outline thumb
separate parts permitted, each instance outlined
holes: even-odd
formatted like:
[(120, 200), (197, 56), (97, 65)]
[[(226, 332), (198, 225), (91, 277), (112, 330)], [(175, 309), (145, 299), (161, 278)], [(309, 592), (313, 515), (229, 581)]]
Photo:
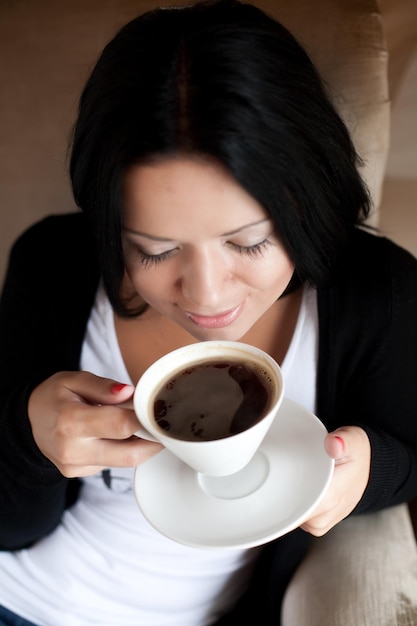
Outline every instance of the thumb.
[(363, 460), (365, 458), (370, 459), (370, 442), (367, 434), (360, 426), (347, 426), (341, 427), (327, 434), (324, 441), (326, 451), (331, 458), (335, 459), (335, 464), (338, 465), (351, 461)]
[(327, 434), (324, 441), (325, 450), (330, 457), (334, 459), (336, 464), (340, 464), (346, 462), (348, 459), (347, 451), (348, 441), (348, 433), (341, 429), (337, 429), (337, 430)]

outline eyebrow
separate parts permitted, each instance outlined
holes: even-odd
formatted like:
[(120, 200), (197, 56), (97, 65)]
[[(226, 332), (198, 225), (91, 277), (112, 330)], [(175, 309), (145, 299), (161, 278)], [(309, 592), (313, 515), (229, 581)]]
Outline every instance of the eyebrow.
[[(144, 237), (153, 241), (169, 242), (173, 240), (168, 238), (163, 237), (159, 237), (129, 228), (123, 227), (123, 231), (136, 235)], [(240, 227), (231, 231), (224, 233), (220, 236), (224, 237), (225, 236), (231, 236), (241, 232), (242, 231), (251, 227), (255, 226), (264, 222), (270, 221), (270, 218), (264, 218), (260, 220)]]

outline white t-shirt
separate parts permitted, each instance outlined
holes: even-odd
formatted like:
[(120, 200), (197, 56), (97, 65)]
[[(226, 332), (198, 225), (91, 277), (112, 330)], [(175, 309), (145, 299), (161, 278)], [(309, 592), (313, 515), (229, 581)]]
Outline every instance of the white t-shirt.
[[(136, 504), (132, 486), (134, 469), (110, 468), (98, 474), (82, 479), (82, 489), (77, 503), (65, 512), (58, 528), (30, 548), (11, 553), (0, 553), (0, 604), (40, 626), (207, 626), (215, 622), (219, 615), (236, 602), (248, 577), (257, 550), (214, 550), (196, 549), (181, 545), (159, 534), (144, 518)], [(305, 287), (303, 294), (301, 309), (292, 341), (282, 366), (286, 389), (285, 395), (315, 412), (315, 376), (317, 357), (317, 308), (315, 290)], [(104, 291), (100, 287), (91, 313), (81, 354), (80, 369), (123, 382), (131, 383), (120, 351), (115, 331), (113, 313)]]

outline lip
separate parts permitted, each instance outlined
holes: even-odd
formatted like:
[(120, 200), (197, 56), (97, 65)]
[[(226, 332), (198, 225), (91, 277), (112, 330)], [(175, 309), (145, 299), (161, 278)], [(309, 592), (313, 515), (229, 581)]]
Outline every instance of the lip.
[(230, 325), (237, 319), (241, 312), (244, 304), (239, 304), (239, 305), (229, 310), (213, 316), (204, 316), (189, 312), (186, 312), (187, 317), (197, 326), (208, 329), (216, 329), (225, 327)]

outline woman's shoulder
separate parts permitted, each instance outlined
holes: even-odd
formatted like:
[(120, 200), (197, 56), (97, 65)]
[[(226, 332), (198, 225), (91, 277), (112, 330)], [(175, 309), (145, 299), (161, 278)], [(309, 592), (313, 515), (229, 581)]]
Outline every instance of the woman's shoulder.
[(85, 217), (82, 213), (69, 213), (58, 215), (49, 215), (27, 228), (15, 241), (11, 250), (11, 259), (14, 264), (24, 263), (28, 270), (28, 261), (37, 265), (47, 265), (65, 262), (66, 258), (72, 264), (79, 262), (95, 264), (95, 245)]
[(354, 234), (351, 251), (349, 256), (351, 260), (346, 259), (345, 264), (349, 268), (346, 275), (355, 281), (360, 289), (372, 287), (372, 291), (376, 292), (379, 288), (383, 293), (389, 288), (391, 295), (395, 291), (399, 293), (407, 291), (410, 296), (413, 292), (417, 297), (417, 258), (408, 251), (390, 239), (377, 232), (372, 232), (362, 229), (357, 229)]
[(376, 261), (385, 259), (390, 263), (404, 263), (412, 267), (417, 268), (417, 258), (404, 248), (378, 231), (375, 231), (361, 228), (357, 228), (354, 232), (352, 240), (352, 246), (357, 248), (360, 253), (368, 260), (376, 255)]
[(35, 286), (39, 293), (49, 292), (53, 284), (55, 292), (58, 296), (59, 285), (65, 286), (65, 290), (69, 292), (74, 289), (78, 292), (85, 290), (90, 291), (95, 288), (98, 281), (99, 272), (95, 249), (95, 243), (88, 226), (85, 216), (81, 213), (50, 215), (35, 223), (23, 232), (13, 244), (10, 254), (8, 275), (15, 283), (24, 278), (25, 282)]
[(414, 308), (417, 315), (417, 259), (409, 252), (391, 240), (378, 233), (363, 229), (356, 229), (349, 246), (331, 282), (327, 287), (318, 290), (321, 314), (336, 314), (340, 317), (355, 318), (363, 322), (368, 319), (381, 320), (390, 316), (390, 310), (405, 303), (407, 307)]
[(383, 290), (389, 286), (404, 278), (406, 283), (417, 286), (417, 259), (408, 251), (388, 238), (382, 235), (377, 231), (371, 231), (366, 229), (358, 228), (353, 233), (349, 246), (342, 258), (331, 287), (341, 288), (351, 283), (353, 289), (365, 290), (371, 286), (374, 292), (379, 287)]
[(33, 246), (38, 247), (38, 252), (42, 252), (46, 247), (46, 251), (55, 247), (59, 249), (62, 245), (66, 245), (75, 241), (86, 242), (91, 239), (85, 216), (81, 213), (72, 213), (48, 215), (30, 226), (18, 237), (13, 246), (13, 250), (27, 249)]

